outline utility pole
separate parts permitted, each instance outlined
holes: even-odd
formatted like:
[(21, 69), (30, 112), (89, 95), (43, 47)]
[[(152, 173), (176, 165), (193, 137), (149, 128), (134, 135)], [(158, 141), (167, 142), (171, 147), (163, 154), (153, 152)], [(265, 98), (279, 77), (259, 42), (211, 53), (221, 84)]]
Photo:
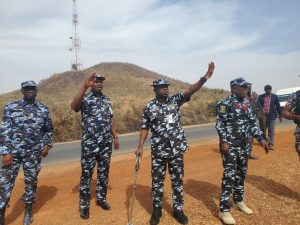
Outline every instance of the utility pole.
[(80, 53), (81, 45), (79, 36), (78, 31), (78, 25), (79, 19), (78, 21), (78, 16), (76, 8), (76, 0), (73, 0), (73, 14), (72, 18), (73, 32), (72, 36), (70, 36), (71, 42), (72, 40), (72, 45), (70, 49), (69, 49), (72, 53), (71, 69), (76, 70), (81, 70), (82, 68), (82, 63), (80, 59)]

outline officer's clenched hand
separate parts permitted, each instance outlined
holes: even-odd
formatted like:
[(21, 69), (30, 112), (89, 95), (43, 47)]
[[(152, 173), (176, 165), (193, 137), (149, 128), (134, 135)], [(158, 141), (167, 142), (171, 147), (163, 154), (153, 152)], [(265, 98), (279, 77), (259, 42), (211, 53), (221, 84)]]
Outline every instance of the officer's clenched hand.
[(10, 166), (12, 162), (13, 155), (11, 154), (7, 154), (3, 155), (3, 160), (2, 158), (3, 164), (3, 166)]
[(47, 157), (49, 151), (49, 147), (50, 146), (46, 145), (45, 146), (41, 153), (41, 157)]
[(119, 150), (120, 145), (119, 142), (118, 137), (115, 137), (114, 140), (114, 148), (115, 150)]
[(270, 149), (270, 146), (267, 140), (262, 140), (260, 144), (261, 144), (261, 145), (265, 150), (266, 153), (268, 153)]
[(221, 152), (225, 154), (227, 154), (229, 150), (230, 145), (227, 143), (222, 143), (221, 146)]
[(135, 152), (135, 155), (138, 156), (142, 156), (143, 154), (143, 148), (139, 147)]

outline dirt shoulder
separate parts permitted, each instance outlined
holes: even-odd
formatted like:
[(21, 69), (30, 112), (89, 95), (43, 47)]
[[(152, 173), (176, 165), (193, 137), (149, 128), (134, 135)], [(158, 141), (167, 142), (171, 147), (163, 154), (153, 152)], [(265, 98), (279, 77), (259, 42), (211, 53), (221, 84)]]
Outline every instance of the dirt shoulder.
[[(118, 225), (127, 224), (127, 217), (132, 188), (134, 160), (134, 154), (113, 156), (111, 165), (108, 198), (112, 208), (110, 211), (104, 211), (95, 205), (95, 173), (93, 178), (90, 219), (84, 221), (80, 218), (78, 208), (78, 197), (79, 181), (81, 170), (79, 162), (48, 166), (44, 166), (39, 176), (38, 191), (38, 201), (34, 206), (34, 220), (33, 225), (47, 225), (114, 224)], [(246, 189), (245, 201), (254, 211), (253, 215), (247, 216), (233, 208), (232, 213), (237, 222), (244, 225), (261, 224), (267, 225), (274, 224), (295, 225), (300, 223), (300, 162), (294, 148), (293, 127), (288, 127), (277, 130), (275, 141), (275, 150), (266, 155), (261, 147), (255, 141), (254, 146), (254, 154), (258, 156), (260, 160), (250, 160), (248, 174), (245, 184)], [(223, 169), (216, 139), (190, 145), (190, 151), (185, 154), (185, 168), (184, 187), (185, 211), (190, 220), (189, 224), (196, 225), (208, 224), (212, 225), (221, 223), (217, 217), (221, 180)], [(133, 220), (134, 224), (149, 224), (152, 207), (151, 198), (151, 171), (150, 154), (148, 150), (143, 156), (137, 182), (136, 195)], [(24, 188), (22, 171), (21, 170), (15, 185), (10, 203), (11, 207), (7, 209), (6, 218), (7, 224), (22, 224), (24, 206), (22, 196)], [(160, 224), (179, 224), (172, 218), (172, 191), (170, 185), (170, 178), (168, 174), (165, 181), (163, 215)]]

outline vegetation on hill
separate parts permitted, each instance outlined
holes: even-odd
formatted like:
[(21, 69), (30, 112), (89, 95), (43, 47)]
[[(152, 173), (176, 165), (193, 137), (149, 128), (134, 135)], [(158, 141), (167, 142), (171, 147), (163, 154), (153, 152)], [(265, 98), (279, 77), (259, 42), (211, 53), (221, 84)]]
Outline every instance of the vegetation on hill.
[[(169, 80), (172, 85), (170, 87), (170, 95), (180, 90), (184, 90), (189, 84), (181, 81), (175, 80), (132, 64), (124, 63), (102, 63), (82, 71), (69, 71), (59, 74), (54, 74), (49, 78), (41, 81), (38, 86), (38, 100), (47, 105), (51, 113), (54, 127), (54, 141), (66, 141), (75, 140), (80, 138), (81, 126), (80, 121), (81, 117), (80, 113), (73, 112), (70, 107), (70, 103), (84, 81), (92, 71), (94, 71), (105, 76), (104, 89), (104, 93), (113, 101), (114, 118), (116, 122), (118, 133), (124, 133), (138, 131), (140, 128), (140, 119), (143, 108), (147, 102), (154, 98), (153, 88), (149, 86), (154, 79), (160, 79), (165, 78)], [(214, 107), (217, 101), (229, 95), (229, 92), (221, 89), (211, 89), (203, 87), (200, 91), (194, 94), (189, 102), (185, 104), (181, 107), (182, 119), (182, 125), (200, 124), (214, 121)], [(0, 95), (0, 105), (1, 111), (8, 102), (22, 98), (20, 91), (14, 91), (12, 92)]]

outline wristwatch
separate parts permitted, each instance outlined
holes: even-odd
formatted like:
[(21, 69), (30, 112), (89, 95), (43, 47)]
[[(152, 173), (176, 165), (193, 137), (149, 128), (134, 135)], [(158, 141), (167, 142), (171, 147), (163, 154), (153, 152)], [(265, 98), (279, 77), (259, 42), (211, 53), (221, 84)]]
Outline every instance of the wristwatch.
[(208, 80), (204, 77), (201, 77), (200, 80), (203, 84), (204, 83)]

